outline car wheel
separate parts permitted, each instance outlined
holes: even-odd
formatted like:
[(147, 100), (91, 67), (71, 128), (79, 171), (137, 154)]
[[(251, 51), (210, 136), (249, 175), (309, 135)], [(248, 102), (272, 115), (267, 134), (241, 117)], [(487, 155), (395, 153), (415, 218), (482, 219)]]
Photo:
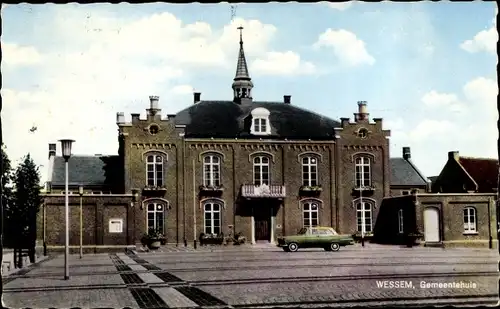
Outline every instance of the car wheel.
[(298, 244), (293, 242), (288, 245), (288, 250), (291, 252), (296, 252), (298, 249)]
[(337, 243), (332, 243), (330, 246), (330, 250), (333, 251), (339, 251), (340, 247), (341, 246)]

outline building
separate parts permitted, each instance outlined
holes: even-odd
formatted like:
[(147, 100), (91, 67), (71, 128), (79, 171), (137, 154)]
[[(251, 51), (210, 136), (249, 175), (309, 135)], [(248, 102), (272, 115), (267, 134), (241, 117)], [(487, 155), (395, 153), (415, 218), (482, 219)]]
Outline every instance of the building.
[[(367, 233), (371, 232), (382, 198), (390, 195), (389, 131), (383, 129), (381, 117), (370, 120), (366, 101), (358, 102), (358, 107), (353, 120), (342, 118), (338, 121), (298, 107), (293, 104), (290, 95), (284, 95), (283, 100), (272, 102), (253, 100), (253, 83), (248, 70), (241, 38), (235, 78), (232, 84), (233, 100), (203, 100), (200, 93), (194, 93), (192, 105), (174, 115), (162, 116), (158, 97), (151, 96), (146, 119), (141, 119), (138, 113), (131, 115), (131, 121), (127, 122), (123, 113), (117, 113), (119, 147), (118, 156), (73, 156), (69, 161), (69, 185), (71, 216), (70, 245), (79, 245), (80, 225), (80, 203), (82, 211), (83, 244), (88, 248), (134, 245), (149, 228), (156, 228), (165, 234), (169, 243), (180, 243), (197, 239), (201, 233), (225, 234), (240, 232), (252, 242), (273, 241), (280, 235), (295, 233), (305, 225), (323, 225), (332, 226), (342, 233), (353, 233), (364, 228)], [(64, 210), (64, 159), (56, 155), (56, 144), (49, 144), (49, 177), (43, 210), (40, 217), (40, 233), (49, 248), (56, 248), (64, 243), (62, 229)], [(139, 194), (136, 200), (133, 193), (136, 189)]]
[(391, 179), (390, 184), (391, 196), (408, 195), (417, 192), (425, 193), (430, 191), (430, 182), (411, 160), (411, 154), (410, 147), (402, 147), (402, 157), (396, 157), (390, 158), (391, 172)]
[(432, 177), (432, 193), (413, 191), (410, 196), (404, 196), (387, 198), (382, 201), (378, 219), (374, 231), (374, 241), (382, 243), (401, 244), (405, 242), (406, 235), (410, 233), (423, 233), (422, 244), (429, 246), (449, 246), (498, 248), (498, 240), (497, 225), (498, 211), (496, 205), (497, 196), (498, 160), (492, 159), (461, 157), (456, 150), (448, 153), (448, 160), (439, 176)]
[(485, 193), (493, 193), (497, 192), (498, 182), (498, 159), (478, 158), (460, 156), (458, 151), (452, 151), (448, 153), (448, 159), (440, 174), (434, 179), (432, 186), (432, 192), (437, 193), (462, 193), (466, 192)]

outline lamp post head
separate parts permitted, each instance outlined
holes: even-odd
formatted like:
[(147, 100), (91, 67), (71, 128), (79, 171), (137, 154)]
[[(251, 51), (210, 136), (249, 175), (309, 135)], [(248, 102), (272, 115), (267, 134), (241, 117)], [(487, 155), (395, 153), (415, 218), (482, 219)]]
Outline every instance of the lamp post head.
[(80, 185), (79, 188), (79, 194), (81, 197), (84, 193), (84, 189), (82, 185)]
[(71, 150), (72, 144), (74, 141), (75, 140), (67, 139), (62, 139), (61, 141), (60, 139), (62, 151), (62, 155), (66, 162), (67, 161), (68, 161), (71, 156)]
[(132, 189), (132, 197), (134, 202), (137, 202), (138, 200), (139, 192), (138, 194), (138, 189)]

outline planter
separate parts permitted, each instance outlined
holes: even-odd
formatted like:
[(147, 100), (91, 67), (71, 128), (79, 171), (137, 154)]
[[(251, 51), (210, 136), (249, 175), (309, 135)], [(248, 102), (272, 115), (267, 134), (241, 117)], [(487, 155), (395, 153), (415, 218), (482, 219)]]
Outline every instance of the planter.
[(150, 239), (147, 245), (149, 249), (154, 250), (156, 250), (160, 248), (161, 246), (161, 240), (159, 239)]

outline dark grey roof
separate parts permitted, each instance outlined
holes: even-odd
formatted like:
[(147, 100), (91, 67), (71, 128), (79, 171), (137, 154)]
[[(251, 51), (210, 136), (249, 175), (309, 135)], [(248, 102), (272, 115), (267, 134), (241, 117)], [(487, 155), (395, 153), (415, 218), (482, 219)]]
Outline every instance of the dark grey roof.
[(391, 179), (390, 186), (423, 186), (427, 184), (427, 180), (426, 179), (411, 162), (403, 158), (390, 158), (391, 174)]
[[(70, 185), (74, 186), (77, 185), (104, 186), (110, 184), (115, 184), (116, 181), (120, 181), (121, 173), (122, 168), (118, 156), (72, 156), (69, 161), (68, 176)], [(52, 176), (52, 186), (63, 186), (65, 183), (65, 160), (61, 157), (55, 157)]]
[(272, 135), (267, 138), (314, 139), (318, 140), (333, 139), (335, 127), (340, 127), (340, 122), (310, 111), (300, 108), (291, 104), (286, 104), (282, 102), (254, 102), (238, 104), (231, 101), (203, 101), (187, 108), (181, 111), (176, 115), (175, 122), (179, 125), (186, 125), (186, 137), (242, 138), (260, 138), (263, 136), (252, 136), (250, 133), (251, 117), (250, 113), (254, 108), (261, 107), (265, 108), (270, 111), (271, 131)]

